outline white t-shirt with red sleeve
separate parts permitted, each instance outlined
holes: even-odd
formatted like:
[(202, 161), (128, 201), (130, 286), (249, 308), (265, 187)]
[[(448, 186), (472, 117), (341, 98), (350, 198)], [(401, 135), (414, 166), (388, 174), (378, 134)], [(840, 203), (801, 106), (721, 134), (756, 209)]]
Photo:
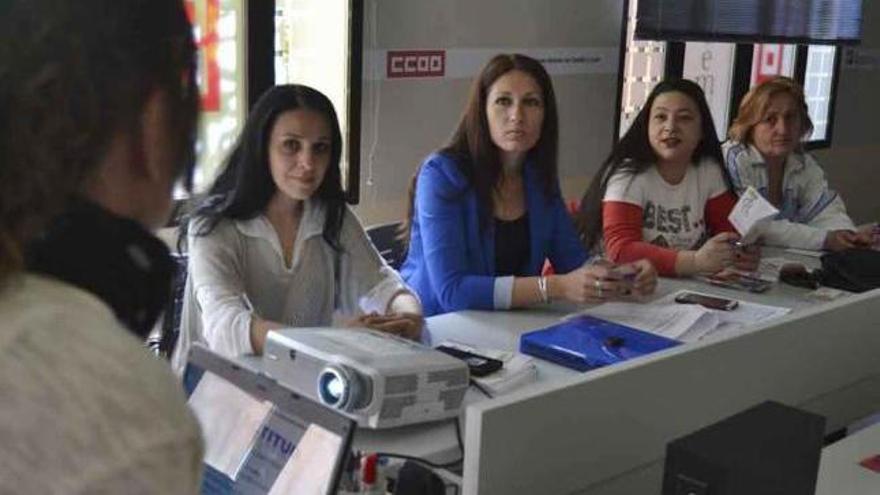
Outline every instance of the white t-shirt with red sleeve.
[(698, 249), (707, 238), (719, 232), (733, 230), (726, 217), (737, 200), (724, 181), (720, 165), (707, 159), (696, 166), (689, 167), (683, 179), (677, 184), (669, 184), (653, 165), (637, 175), (629, 171), (620, 171), (609, 179), (603, 202), (603, 231), (606, 252), (616, 261), (625, 262), (643, 258), (651, 259), (662, 274), (673, 275), (676, 251)]

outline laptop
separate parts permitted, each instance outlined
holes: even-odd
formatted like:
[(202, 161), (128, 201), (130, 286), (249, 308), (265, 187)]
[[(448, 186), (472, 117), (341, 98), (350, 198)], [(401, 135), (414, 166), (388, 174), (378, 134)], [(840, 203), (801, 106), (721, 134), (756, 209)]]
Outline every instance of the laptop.
[(243, 494), (250, 495), (271, 495), (287, 493), (323, 495), (336, 493), (348, 459), (356, 423), (338, 412), (291, 391), (266, 375), (243, 364), (218, 355), (197, 344), (191, 349), (183, 379), (190, 406), (199, 421), (205, 440), (205, 461), (201, 493), (205, 495)]

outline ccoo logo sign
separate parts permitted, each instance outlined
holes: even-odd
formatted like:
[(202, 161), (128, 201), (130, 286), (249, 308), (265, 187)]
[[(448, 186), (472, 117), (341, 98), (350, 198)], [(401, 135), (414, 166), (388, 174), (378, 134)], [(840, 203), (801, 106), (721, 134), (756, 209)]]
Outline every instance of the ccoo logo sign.
[(395, 78), (428, 77), (443, 77), (445, 73), (445, 51), (441, 50), (417, 50), (413, 51), (387, 51), (386, 77), (390, 79)]

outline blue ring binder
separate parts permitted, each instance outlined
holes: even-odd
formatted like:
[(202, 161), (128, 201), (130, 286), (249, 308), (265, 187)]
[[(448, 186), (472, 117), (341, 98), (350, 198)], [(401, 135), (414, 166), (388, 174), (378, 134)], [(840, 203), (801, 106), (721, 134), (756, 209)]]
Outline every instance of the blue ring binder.
[(557, 324), (523, 334), (520, 339), (520, 352), (580, 371), (585, 371), (615, 363), (679, 345), (678, 341), (588, 315), (581, 315), (563, 321)]

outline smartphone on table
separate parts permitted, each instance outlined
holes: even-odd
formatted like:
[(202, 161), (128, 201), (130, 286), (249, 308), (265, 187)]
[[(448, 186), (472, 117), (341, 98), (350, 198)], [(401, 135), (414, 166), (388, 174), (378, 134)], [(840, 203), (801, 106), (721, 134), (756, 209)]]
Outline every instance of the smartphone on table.
[(503, 362), (497, 359), (484, 356), (454, 347), (448, 346), (440, 345), (434, 348), (439, 351), (462, 360), (468, 365), (471, 376), (480, 377), (490, 374), (502, 368)]
[(675, 296), (675, 302), (685, 304), (698, 304), (704, 307), (711, 309), (730, 311), (735, 309), (738, 305), (738, 301), (692, 292), (683, 292)]

